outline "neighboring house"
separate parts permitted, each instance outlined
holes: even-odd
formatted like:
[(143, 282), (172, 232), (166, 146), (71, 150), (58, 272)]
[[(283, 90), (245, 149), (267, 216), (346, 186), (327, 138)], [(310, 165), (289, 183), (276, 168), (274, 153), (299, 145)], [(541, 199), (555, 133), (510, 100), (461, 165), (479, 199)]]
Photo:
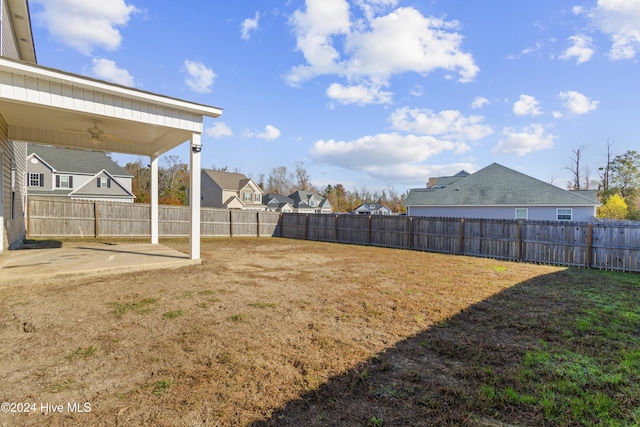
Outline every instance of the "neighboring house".
[(201, 172), (201, 180), (202, 184), (201, 193), (201, 205), (204, 207), (264, 211), (268, 208), (262, 203), (263, 194), (263, 190), (251, 179), (242, 174), (203, 169)]
[[(0, 110), (0, 251), (16, 248), (20, 245), (26, 236), (26, 225), (25, 221), (26, 203), (25, 178), (27, 147), (27, 143), (10, 140), (8, 136), (8, 120), (4, 116), (7, 107), (3, 106)], [(30, 19), (24, 19), (30, 15), (26, 1), (16, 1), (0, 0), (0, 56), (21, 61), (32, 64), (36, 64), (36, 56), (32, 35)]]
[(127, 170), (120, 166), (103, 153), (99, 152), (80, 150), (72, 150), (54, 147), (29, 144), (28, 149), (26, 182), (27, 186), (27, 194), (31, 196), (42, 196), (63, 197), (78, 200), (87, 200), (133, 202), (135, 197), (131, 190), (133, 177)]
[(275, 193), (268, 193), (263, 196), (262, 200), (264, 205), (266, 205), (268, 211), (275, 212), (291, 213), (294, 212), (294, 201), (290, 198), (281, 194)]
[(354, 210), (354, 213), (358, 214), (375, 215), (392, 215), (391, 209), (379, 203), (363, 203)]
[(545, 220), (589, 221), (594, 220), (597, 208), (600, 204), (595, 191), (568, 191), (536, 179), (498, 164), (494, 163), (476, 172), (463, 176), (449, 182), (442, 188), (411, 189), (405, 202), (408, 216), (450, 217), (463, 218), (483, 218)]
[(294, 213), (311, 213), (330, 214), (333, 210), (332, 206), (329, 201), (316, 193), (307, 191), (299, 190), (289, 195), (289, 198), (293, 200)]

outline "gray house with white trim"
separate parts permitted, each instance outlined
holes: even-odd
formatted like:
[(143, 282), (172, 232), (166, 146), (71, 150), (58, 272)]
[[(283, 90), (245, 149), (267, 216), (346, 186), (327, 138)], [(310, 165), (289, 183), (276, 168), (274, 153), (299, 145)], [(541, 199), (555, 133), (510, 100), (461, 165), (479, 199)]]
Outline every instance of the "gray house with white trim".
[(132, 192), (132, 175), (125, 169), (112, 160), (104, 152), (80, 150), (72, 150), (56, 147), (29, 144), (28, 149), (26, 182), (28, 195), (33, 196), (63, 197), (78, 200), (117, 201), (130, 203), (134, 201), (135, 196)]
[(495, 163), (472, 174), (463, 173), (458, 176), (446, 177), (446, 186), (440, 187), (411, 189), (405, 202), (408, 216), (471, 218), (539, 220), (594, 221), (596, 214), (596, 209), (600, 204), (595, 190), (568, 191)]

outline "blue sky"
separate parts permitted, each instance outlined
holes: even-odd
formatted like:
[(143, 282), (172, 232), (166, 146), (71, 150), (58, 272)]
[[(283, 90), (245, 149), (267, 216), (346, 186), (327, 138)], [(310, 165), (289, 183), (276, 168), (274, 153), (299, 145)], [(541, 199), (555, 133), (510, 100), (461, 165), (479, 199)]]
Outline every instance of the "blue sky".
[[(640, 0), (565, 1), (447, 0), (417, 1), (389, 0), (269, 0), (162, 2), (147, 0), (30, 0), (30, 7), (38, 64), (225, 109), (222, 117), (205, 121), (202, 167), (226, 166), (256, 178), (281, 165), (293, 169), (297, 161), (304, 162), (315, 185), (342, 184), (347, 188), (392, 189), (401, 192), (414, 187), (423, 187), (430, 176), (451, 175), (463, 169), (473, 172), (495, 162), (565, 188), (573, 150), (584, 145), (583, 160), (594, 180), (605, 161), (607, 140), (613, 141), (613, 154), (639, 148), (640, 56)], [(172, 151), (188, 163), (187, 144)], [(122, 165), (133, 158), (113, 155)]]

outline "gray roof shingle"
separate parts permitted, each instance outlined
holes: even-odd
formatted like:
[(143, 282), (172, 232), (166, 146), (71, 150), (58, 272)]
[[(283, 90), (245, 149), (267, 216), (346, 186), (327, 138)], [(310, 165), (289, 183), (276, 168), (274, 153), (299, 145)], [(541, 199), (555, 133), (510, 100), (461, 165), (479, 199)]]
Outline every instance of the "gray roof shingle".
[(95, 174), (103, 170), (105, 170), (115, 177), (133, 177), (130, 173), (111, 159), (105, 153), (90, 151), (66, 149), (62, 148), (29, 144), (28, 147), (28, 155), (35, 154), (43, 160), (57, 171), (62, 173)]
[(411, 189), (405, 204), (409, 206), (449, 206), (464, 205), (485, 206), (508, 205), (531, 206), (549, 205), (566, 206), (595, 206), (600, 205), (595, 191), (568, 191), (531, 177), (498, 164), (494, 163), (482, 169), (458, 180), (454, 183), (444, 188), (435, 190), (429, 189)]
[(239, 173), (233, 173), (213, 170), (207, 169), (203, 169), (203, 172), (207, 174), (214, 182), (224, 190), (231, 190), (238, 191), (242, 189), (242, 188), (251, 180), (244, 175)]

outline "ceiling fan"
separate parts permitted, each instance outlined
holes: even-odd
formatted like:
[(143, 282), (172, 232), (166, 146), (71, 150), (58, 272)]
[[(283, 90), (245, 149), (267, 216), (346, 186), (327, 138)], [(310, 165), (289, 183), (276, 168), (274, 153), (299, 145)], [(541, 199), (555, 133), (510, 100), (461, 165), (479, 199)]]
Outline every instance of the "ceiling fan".
[(82, 131), (73, 129), (66, 129), (69, 131), (76, 133), (88, 134), (87, 142), (94, 146), (100, 145), (104, 143), (107, 139), (119, 142), (129, 143), (130, 141), (118, 137), (114, 135), (105, 134), (103, 130), (98, 127), (98, 120), (92, 120), (93, 126), (86, 129), (86, 131)]

